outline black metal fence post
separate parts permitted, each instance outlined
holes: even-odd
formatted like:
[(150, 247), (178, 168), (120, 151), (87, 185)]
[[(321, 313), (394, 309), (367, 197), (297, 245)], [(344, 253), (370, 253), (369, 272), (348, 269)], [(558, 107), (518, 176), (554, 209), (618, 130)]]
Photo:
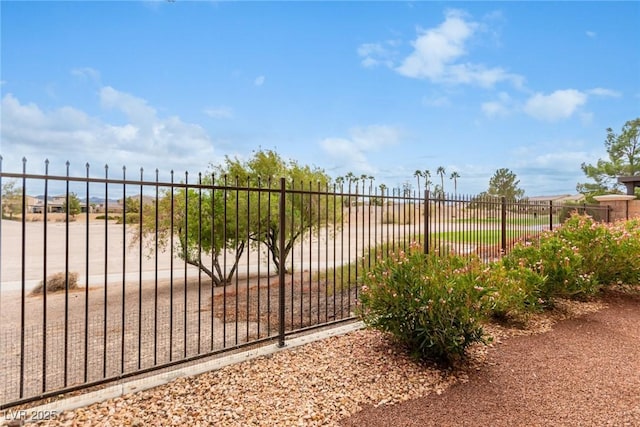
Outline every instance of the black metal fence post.
[[(23, 175), (22, 180), (21, 211), (22, 215), (21, 222), (21, 314), (20, 312), (21, 319), (20, 323), (21, 327), (20, 348), (20, 368), (19, 391), (19, 396), (20, 398), (24, 397), (24, 385), (25, 363), (25, 318), (26, 276), (26, 166), (27, 158), (22, 158)], [(42, 287), (46, 288), (46, 277)]]
[(280, 189), (279, 212), (279, 250), (280, 258), (278, 274), (279, 272), (279, 319), (278, 342), (278, 347), (285, 347), (285, 342), (285, 269), (284, 260), (282, 256), (285, 250), (286, 206), (286, 195), (285, 186), (286, 182), (285, 178), (280, 178)]
[(553, 202), (551, 199), (549, 202), (549, 229), (552, 230), (553, 230)]
[(430, 237), (429, 222), (430, 211), (429, 202), (429, 190), (427, 189), (424, 193), (424, 206), (425, 204), (424, 213), (424, 234), (425, 232), (424, 239), (424, 253), (429, 254)]
[(506, 197), (502, 195), (501, 200), (501, 248), (502, 254), (506, 253), (507, 245), (507, 226), (506, 219), (507, 221), (506, 208)]

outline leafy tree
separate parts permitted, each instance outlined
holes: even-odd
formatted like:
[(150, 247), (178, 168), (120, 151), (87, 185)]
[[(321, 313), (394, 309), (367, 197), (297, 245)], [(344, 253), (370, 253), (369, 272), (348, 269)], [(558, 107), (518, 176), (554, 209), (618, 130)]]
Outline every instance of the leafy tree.
[[(231, 176), (238, 177), (239, 182), (245, 182), (249, 185), (258, 186), (268, 183), (275, 189), (280, 189), (280, 178), (285, 178), (286, 187), (289, 191), (285, 200), (286, 224), (284, 231), (280, 229), (279, 216), (279, 193), (271, 193), (271, 204), (264, 196), (258, 201), (258, 192), (241, 193), (241, 197), (246, 200), (244, 206), (252, 206), (252, 209), (242, 213), (249, 217), (249, 238), (255, 245), (264, 243), (278, 272), (282, 268), (286, 269), (286, 261), (296, 242), (305, 232), (315, 232), (321, 226), (332, 219), (334, 197), (325, 193), (330, 183), (330, 178), (322, 169), (303, 166), (292, 160), (286, 162), (273, 150), (260, 150), (255, 152), (253, 158), (245, 162), (227, 157), (226, 162), (218, 171)], [(345, 178), (350, 182), (357, 182), (362, 179), (349, 172)], [(280, 233), (284, 233), (285, 245), (281, 254), (279, 243)]]
[(18, 215), (22, 213), (22, 188), (17, 186), (15, 181), (9, 181), (2, 186), (2, 217), (6, 216), (5, 215), (5, 211), (9, 215), (9, 219), (13, 219), (14, 215)]
[(490, 178), (489, 187), (486, 193), (488, 196), (499, 197), (504, 197), (508, 200), (512, 201), (520, 199), (524, 196), (524, 190), (519, 188), (518, 186), (520, 182), (517, 178), (515, 173), (514, 173), (507, 168), (501, 168), (496, 171), (494, 175)]
[(139, 213), (140, 211), (140, 205), (141, 205), (139, 197), (127, 197), (125, 201), (125, 209), (126, 213)]
[[(241, 256), (249, 245), (265, 245), (277, 270), (286, 269), (286, 261), (296, 242), (305, 233), (311, 233), (332, 219), (326, 217), (334, 214), (333, 202), (341, 203), (340, 199), (326, 193), (331, 179), (321, 170), (299, 165), (294, 161), (285, 162), (275, 151), (259, 150), (247, 161), (226, 157), (222, 164), (211, 166), (210, 173), (198, 179), (199, 186), (188, 186), (183, 183), (165, 191), (155, 204), (143, 204), (143, 225), (138, 237), (152, 237), (146, 242), (154, 246), (156, 233), (161, 247), (172, 246), (178, 256), (189, 264), (195, 266), (210, 277), (216, 286), (228, 285), (236, 273)], [(280, 230), (280, 177), (284, 178), (287, 191), (285, 202), (286, 227)], [(284, 234), (285, 246), (281, 254), (279, 244), (281, 233)], [(227, 269), (227, 262), (230, 258), (231, 267)]]
[(597, 195), (609, 193), (620, 193), (622, 186), (615, 179), (620, 176), (631, 176), (640, 175), (640, 118), (627, 121), (623, 127), (620, 134), (616, 134), (611, 128), (606, 129), (607, 135), (605, 141), (605, 147), (610, 160), (599, 159), (595, 165), (582, 163), (581, 167), (586, 176), (594, 182), (582, 183), (577, 184), (577, 191), (590, 198)]
[[(228, 187), (218, 187), (214, 185), (215, 175), (199, 176), (199, 182), (203, 187), (197, 189), (193, 188), (165, 189), (156, 202), (142, 205), (143, 220), (137, 238), (147, 238), (148, 247), (154, 247), (156, 237), (160, 248), (170, 246), (175, 253), (188, 264), (196, 267), (211, 278), (215, 286), (223, 286), (229, 284), (237, 270), (238, 264), (248, 243), (248, 233), (245, 221), (236, 221), (240, 212), (237, 193)], [(226, 269), (226, 252), (230, 252), (231, 267)], [(224, 184), (226, 177), (219, 177), (219, 181)]]
[(78, 197), (75, 193), (70, 193), (64, 203), (63, 208), (64, 212), (68, 212), (73, 218), (81, 212), (81, 205), (80, 201)]

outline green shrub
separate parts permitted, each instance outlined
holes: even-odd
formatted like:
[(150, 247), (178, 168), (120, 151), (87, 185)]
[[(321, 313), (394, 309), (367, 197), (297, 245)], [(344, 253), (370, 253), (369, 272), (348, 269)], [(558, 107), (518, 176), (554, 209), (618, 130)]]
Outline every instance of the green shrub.
[(568, 242), (583, 258), (583, 269), (593, 275), (597, 281), (604, 285), (617, 283), (634, 284), (640, 283), (640, 226), (640, 220), (621, 221), (610, 224), (596, 222), (589, 216), (574, 215), (557, 230), (558, 236)]
[(111, 220), (118, 220), (121, 218), (118, 216), (114, 216), (108, 215), (110, 216), (101, 215), (99, 215), (94, 219), (99, 220), (106, 220), (104, 219)]
[(541, 311), (546, 307), (546, 301), (542, 297), (542, 291), (545, 286), (545, 277), (531, 269), (520, 265), (507, 267), (501, 262), (495, 262), (485, 269), (486, 273), (484, 279), (487, 286), (496, 290), (489, 297), (491, 304), (492, 316), (496, 319), (504, 321), (524, 322), (530, 313)]
[(552, 305), (554, 297), (570, 297), (579, 298), (595, 294), (600, 289), (597, 279), (592, 273), (585, 269), (584, 260), (576, 246), (556, 232), (543, 233), (537, 244), (517, 244), (501, 261), (508, 270), (515, 270), (525, 268), (530, 270), (539, 275), (542, 279), (539, 283), (539, 304), (544, 307)]
[[(127, 215), (126, 216), (126, 224), (138, 224), (140, 220), (139, 216), (140, 215), (135, 213), (131, 213)], [(118, 216), (114, 218), (117, 220), (117, 224), (123, 224), (124, 222), (123, 218), (122, 216)]]
[(452, 255), (425, 255), (419, 245), (412, 244), (407, 254), (400, 250), (381, 260), (363, 277), (359, 305), (359, 313), (366, 325), (391, 334), (416, 357), (449, 364), (463, 357), (468, 346), (476, 342), (486, 342), (481, 322), (489, 310), (489, 295), (492, 291), (479, 285), (476, 279), (483, 266), (477, 258), (470, 260)]

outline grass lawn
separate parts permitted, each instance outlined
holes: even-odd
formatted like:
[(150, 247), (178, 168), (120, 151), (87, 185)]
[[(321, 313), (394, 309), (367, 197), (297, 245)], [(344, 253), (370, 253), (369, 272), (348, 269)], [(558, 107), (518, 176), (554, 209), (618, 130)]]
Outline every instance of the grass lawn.
[[(452, 243), (472, 243), (486, 245), (495, 245), (501, 242), (501, 230), (465, 230), (463, 231), (457, 231), (436, 233), (432, 233), (430, 236), (431, 241), (447, 242)], [(531, 233), (526, 230), (507, 230), (507, 235), (508, 239), (512, 239)]]
[[(506, 223), (509, 225), (530, 226), (539, 225), (549, 225), (549, 220), (548, 216), (540, 216), (536, 217), (530, 216), (526, 216), (528, 217), (507, 218)], [(501, 224), (501, 218), (464, 218), (455, 220), (455, 222), (460, 223), (487, 224)], [(558, 220), (556, 216), (554, 216), (554, 224), (558, 224)]]

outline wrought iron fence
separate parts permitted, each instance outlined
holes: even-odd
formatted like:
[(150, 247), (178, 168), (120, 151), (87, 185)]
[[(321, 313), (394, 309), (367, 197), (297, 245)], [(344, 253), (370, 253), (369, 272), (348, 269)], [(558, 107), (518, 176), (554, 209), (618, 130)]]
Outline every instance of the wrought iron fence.
[(498, 258), (512, 248), (516, 243), (535, 239), (542, 231), (551, 230), (562, 223), (573, 213), (590, 215), (598, 221), (609, 222), (610, 207), (583, 203), (555, 203), (552, 199), (544, 201), (518, 200), (509, 200), (505, 198), (486, 195), (476, 196), (456, 196), (441, 194), (430, 197), (428, 191), (425, 198), (426, 219), (425, 224), (425, 246), (426, 250), (452, 251), (458, 254), (474, 254), (487, 261)]
[(242, 182), (235, 178), (198, 175), (195, 180), (186, 174), (160, 181), (158, 170), (149, 181), (141, 169), (138, 179), (128, 179), (124, 167), (120, 178), (111, 177), (107, 166), (102, 177), (92, 176), (88, 164), (84, 176), (71, 176), (68, 163), (64, 175), (52, 175), (46, 162), (43, 174), (29, 174), (24, 159), (21, 172), (4, 172), (0, 160), (0, 244), (0, 373), (5, 380), (0, 389), (0, 409), (217, 355), (247, 346), (275, 342), (284, 346), (288, 335), (355, 319), (359, 277), (379, 259), (395, 249), (408, 247), (411, 241), (421, 242), (425, 251), (452, 251), (493, 259), (508, 250), (514, 242), (558, 225), (570, 209), (586, 210), (606, 220), (606, 209), (583, 205), (573, 207), (441, 194), (436, 197), (398, 190), (382, 191), (367, 181), (358, 180), (341, 186), (268, 179)]

